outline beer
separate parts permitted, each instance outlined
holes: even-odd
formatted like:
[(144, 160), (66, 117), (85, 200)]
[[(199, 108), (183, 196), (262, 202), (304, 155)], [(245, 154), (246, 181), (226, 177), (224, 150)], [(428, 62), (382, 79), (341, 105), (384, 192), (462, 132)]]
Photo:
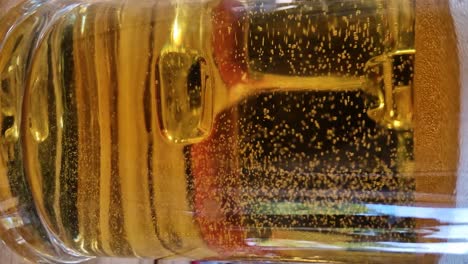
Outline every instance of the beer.
[[(421, 242), (421, 231), (430, 224), (422, 224), (417, 215), (396, 213), (391, 211), (417, 205), (414, 128), (414, 63), (416, 55), (414, 40), (414, 2), (397, 0), (353, 1), (240, 1), (232, 0), (210, 1), (82, 1), (24, 2), (3, 17), (3, 21), (14, 21), (10, 30), (1, 27), (0, 61), (2, 125), (2, 170), (7, 172), (8, 196), (18, 196), (28, 210), (18, 211), (18, 218), (29, 232), (19, 227), (20, 236), (33, 231), (37, 247), (52, 253), (51, 245), (59, 244), (63, 251), (74, 256), (110, 256), (164, 258), (174, 254), (196, 258), (238, 259), (249, 258), (292, 260), (315, 260), (318, 252), (329, 250), (379, 251), (402, 252), (401, 245)], [(15, 21), (14, 13), (28, 8), (26, 15)]]

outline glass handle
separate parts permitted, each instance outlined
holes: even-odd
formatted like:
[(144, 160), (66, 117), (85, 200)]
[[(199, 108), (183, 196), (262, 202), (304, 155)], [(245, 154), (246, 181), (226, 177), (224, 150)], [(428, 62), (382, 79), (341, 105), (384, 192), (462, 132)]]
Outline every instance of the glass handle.
[(370, 95), (376, 99), (371, 105), (367, 113), (375, 121), (381, 125), (390, 129), (407, 130), (412, 129), (413, 101), (413, 80), (414, 61), (415, 49), (408, 49), (378, 56), (373, 58), (367, 62), (365, 71), (366, 71), (363, 84), (364, 90)]

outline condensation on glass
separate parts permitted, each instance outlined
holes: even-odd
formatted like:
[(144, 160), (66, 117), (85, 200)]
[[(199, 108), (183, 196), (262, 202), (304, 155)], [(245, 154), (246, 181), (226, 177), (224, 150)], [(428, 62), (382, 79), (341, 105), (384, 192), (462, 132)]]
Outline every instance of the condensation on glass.
[(412, 263), (426, 253), (425, 261), (437, 261), (437, 254), (466, 253), (468, 209), (455, 207), (456, 178), (464, 175), (460, 164), (461, 114), (466, 98), (462, 97), (457, 41), (448, 2), (401, 0), (141, 0), (32, 0), (1, 2), (0, 11), (0, 236), (9, 246), (33, 261), (76, 262), (97, 256), (168, 258), (176, 256), (205, 260), (334, 261), (396, 261)]

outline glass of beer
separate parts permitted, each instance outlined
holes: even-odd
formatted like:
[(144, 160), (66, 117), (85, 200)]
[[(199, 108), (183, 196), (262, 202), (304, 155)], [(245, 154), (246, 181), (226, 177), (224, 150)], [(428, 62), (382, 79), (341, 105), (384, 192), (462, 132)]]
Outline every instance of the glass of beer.
[(468, 253), (468, 64), (467, 3), (462, 1), (410, 0), (9, 0), (0, 2), (0, 237), (7, 245), (30, 261), (44, 263), (78, 263), (96, 257), (146, 258), (167, 261), (182, 259), (195, 263), (268, 262), (357, 263), (434, 263)]

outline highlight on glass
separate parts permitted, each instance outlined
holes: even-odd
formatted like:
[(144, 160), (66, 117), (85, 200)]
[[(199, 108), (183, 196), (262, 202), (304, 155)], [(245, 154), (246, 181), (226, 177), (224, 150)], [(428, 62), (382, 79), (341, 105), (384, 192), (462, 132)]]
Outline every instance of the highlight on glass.
[(79, 263), (95, 257), (118, 257), (168, 260), (180, 258), (198, 263), (259, 262), (376, 263), (439, 263), (445, 258), (468, 254), (468, 32), (468, 2), (453, 0), (19, 0), (1, 0), (0, 5), (0, 238), (11, 248), (34, 263)]

